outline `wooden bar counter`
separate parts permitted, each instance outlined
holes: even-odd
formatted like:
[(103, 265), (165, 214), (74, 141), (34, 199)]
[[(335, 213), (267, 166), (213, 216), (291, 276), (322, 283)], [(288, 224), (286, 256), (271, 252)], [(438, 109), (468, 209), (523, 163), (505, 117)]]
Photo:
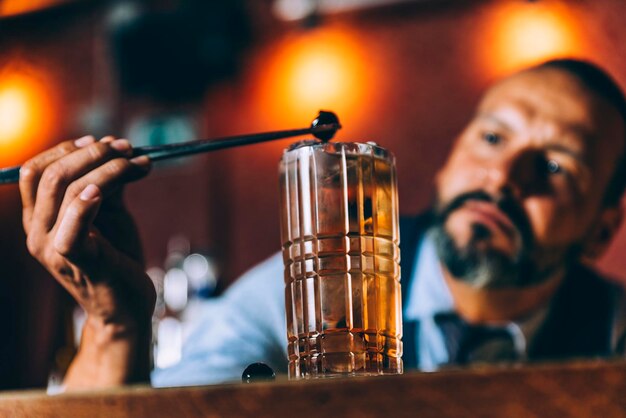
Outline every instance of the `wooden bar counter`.
[(396, 418), (401, 417), (439, 418), (452, 417), (496, 417), (500, 418), (533, 417), (626, 417), (626, 361), (604, 362), (588, 362), (516, 367), (481, 367), (464, 370), (453, 370), (435, 373), (409, 373), (399, 376), (331, 379), (308, 381), (294, 381), (278, 380), (274, 382), (181, 388), (154, 389), (144, 386), (134, 386), (110, 390), (48, 396), (40, 391), (0, 393), (0, 417), (124, 418), (267, 417), (314, 417), (318, 418), (355, 417), (361, 418), (374, 417)]

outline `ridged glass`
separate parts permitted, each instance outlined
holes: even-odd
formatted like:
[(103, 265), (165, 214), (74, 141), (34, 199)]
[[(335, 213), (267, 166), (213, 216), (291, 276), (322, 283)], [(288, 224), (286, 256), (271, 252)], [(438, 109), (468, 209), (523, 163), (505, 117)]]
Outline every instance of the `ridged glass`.
[(398, 202), (394, 155), (374, 144), (303, 141), (285, 150), (280, 165), (281, 214), (281, 233), (284, 270), (290, 379), (347, 375), (402, 374), (402, 341), (401, 294), (399, 261)]

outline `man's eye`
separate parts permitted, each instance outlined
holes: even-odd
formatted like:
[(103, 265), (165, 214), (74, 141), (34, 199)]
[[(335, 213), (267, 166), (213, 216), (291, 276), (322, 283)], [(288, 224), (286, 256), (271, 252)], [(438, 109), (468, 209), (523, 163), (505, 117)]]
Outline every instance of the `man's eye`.
[(482, 139), (488, 143), (492, 145), (496, 145), (500, 143), (502, 140), (501, 136), (493, 132), (484, 132), (482, 135)]
[(557, 174), (562, 172), (563, 170), (558, 162), (554, 160), (548, 160), (546, 163), (546, 167), (548, 174)]

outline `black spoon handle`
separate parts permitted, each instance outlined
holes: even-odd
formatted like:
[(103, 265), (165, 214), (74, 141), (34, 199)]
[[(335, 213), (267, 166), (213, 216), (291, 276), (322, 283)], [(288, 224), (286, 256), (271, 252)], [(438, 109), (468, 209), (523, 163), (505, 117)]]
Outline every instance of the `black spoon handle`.
[[(337, 130), (341, 129), (341, 125), (335, 115), (331, 112), (322, 111), (313, 122), (311, 127), (302, 129), (278, 131), (220, 138), (216, 139), (206, 139), (156, 146), (138, 147), (133, 149), (133, 157), (144, 155), (149, 156), (151, 160), (156, 161), (218, 150), (233, 147), (258, 143), (302, 135), (311, 134), (324, 141), (331, 139)], [(10, 184), (19, 182), (19, 166), (0, 169), (0, 184)]]

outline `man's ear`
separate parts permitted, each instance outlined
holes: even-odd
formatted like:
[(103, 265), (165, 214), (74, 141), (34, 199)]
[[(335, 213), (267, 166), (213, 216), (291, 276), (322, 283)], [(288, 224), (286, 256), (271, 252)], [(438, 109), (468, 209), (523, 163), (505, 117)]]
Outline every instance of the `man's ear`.
[(587, 242), (583, 247), (583, 260), (588, 261), (593, 261), (598, 259), (605, 252), (617, 233), (623, 220), (624, 212), (623, 207), (619, 204), (602, 209), (599, 217), (587, 238)]

